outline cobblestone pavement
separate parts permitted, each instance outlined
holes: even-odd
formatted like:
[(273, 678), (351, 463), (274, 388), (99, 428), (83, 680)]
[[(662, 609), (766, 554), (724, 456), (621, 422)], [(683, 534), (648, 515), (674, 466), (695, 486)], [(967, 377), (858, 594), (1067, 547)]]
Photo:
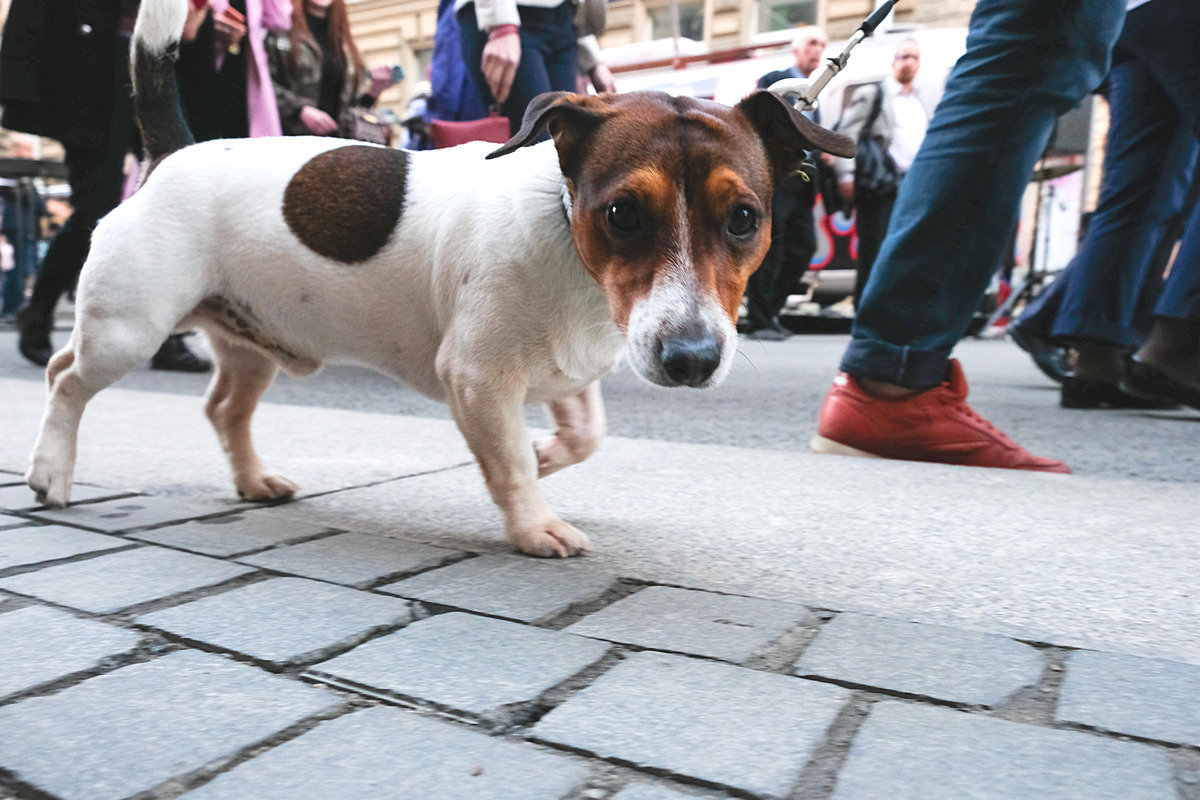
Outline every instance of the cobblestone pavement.
[(130, 495), (100, 487), (78, 487), (80, 503), (64, 511), (38, 510), (15, 473), (0, 473), (0, 798), (83, 800), (228, 800), (294, 798), (442, 800), (681, 800), (685, 798), (1077, 800), (1200, 800), (1200, 666), (1086, 650), (811, 606), (638, 581), (597, 571), (584, 559), (558, 562), (479, 554), (295, 521), (271, 508), (234, 508), (208, 500)]

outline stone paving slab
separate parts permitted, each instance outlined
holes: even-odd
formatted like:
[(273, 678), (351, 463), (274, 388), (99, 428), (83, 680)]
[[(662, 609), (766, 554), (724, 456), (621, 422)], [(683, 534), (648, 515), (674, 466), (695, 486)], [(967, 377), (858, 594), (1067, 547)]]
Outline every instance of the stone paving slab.
[(65, 800), (116, 800), (153, 787), (262, 740), (307, 717), (343, 703), (335, 694), (210, 654), (184, 650), (149, 662), (135, 664), (91, 679), (52, 695), (32, 698), (0, 708), (0, 766), (31, 786)]
[[(12, 511), (31, 511), (45, 507), (38, 503), (33, 491), (22, 482), (8, 486), (0, 486), (0, 508)], [(112, 498), (130, 494), (129, 490), (124, 490), (79, 484), (75, 484), (72, 490), (71, 499), (72, 503), (78, 503)]]
[(30, 520), (18, 516), (0, 513), (0, 530), (8, 529), (17, 527), (26, 526), (33, 524)]
[(129, 537), (219, 557), (229, 557), (291, 541), (312, 537), (331, 530), (329, 526), (280, 517), (269, 510), (258, 510), (204, 519), (133, 534)]
[(189, 640), (206, 643), (282, 667), (305, 663), (327, 657), (331, 650), (344, 649), (357, 644), (380, 630), (409, 623), (415, 618), (411, 603), (395, 598), (298, 578), (276, 578), (141, 616), (136, 623), (163, 630)]
[(1175, 662), (1088, 651), (1070, 653), (1056, 715), (1059, 719), (1100, 729), (1162, 741), (1200, 746), (1200, 667)]
[(529, 733), (533, 738), (574, 748), (619, 762), (666, 771), (772, 798), (786, 797), (850, 693), (847, 689), (781, 675), (661, 653), (642, 652), (629, 657), (542, 719)]
[(613, 796), (612, 800), (696, 800), (695, 795), (689, 795), (662, 787), (643, 784), (634, 784), (626, 787)]
[(131, 606), (220, 583), (235, 577), (253, 572), (252, 568), (191, 554), (149, 546), (99, 557), (81, 562), (70, 563), (0, 579), (0, 588), (20, 594), (31, 595), (47, 601), (99, 614), (111, 613)]
[(993, 707), (1023, 687), (1037, 684), (1045, 667), (1045, 659), (1035, 648), (1005, 637), (852, 613), (843, 613), (826, 623), (797, 663), (793, 674), (804, 677), (821, 677), (869, 687), (947, 701)]
[(647, 648), (706, 656), (739, 663), (748, 660), (788, 630), (812, 618), (811, 614), (804, 606), (774, 601), (668, 587), (650, 586), (588, 616), (564, 629), (569, 632)]
[(383, 692), (432, 703), (448, 709), (495, 719), (508, 706), (528, 702), (603, 658), (610, 645), (569, 634), (456, 612), (421, 620), (393, 634), (373, 640), (341, 656), (310, 668), (309, 675), (347, 681)]
[(74, 505), (61, 509), (48, 509), (32, 513), (34, 517), (52, 522), (67, 524), (112, 533), (186, 520), (230, 511), (238, 507), (236, 503), (218, 501), (204, 502), (192, 501), (169, 497), (136, 496), (112, 501)]
[(579, 762), (523, 744), (489, 737), (480, 732), (388, 707), (376, 707), (325, 722), (301, 736), (267, 752), (183, 796), (187, 800), (296, 800), (300, 798), (336, 798), (340, 800), (517, 800), (559, 800), (588, 777), (586, 767)]
[(130, 546), (130, 542), (122, 538), (56, 525), (47, 525), (14, 529), (0, 532), (0, 570), (29, 565), (90, 553)]
[(41, 606), (31, 606), (0, 614), (0, 698), (94, 667), (103, 658), (130, 651), (138, 645), (141, 637), (135, 632), (103, 623), (80, 619), (64, 611)]
[(1166, 754), (1144, 744), (1116, 741), (1081, 732), (1054, 730), (947, 709), (888, 701), (874, 705), (853, 743), (837, 782), (834, 800), (1012, 800), (1017, 797), (1047, 800), (1177, 800)]
[(524, 622), (532, 622), (557, 615), (571, 606), (595, 599), (615, 583), (614, 576), (594, 571), (583, 559), (557, 560), (538, 560), (522, 556), (496, 555), (473, 558), (381, 587), (379, 591)]
[(345, 533), (315, 541), (278, 548), (240, 559), (244, 563), (321, 580), (361, 587), (365, 587), (383, 578), (432, 568), (465, 557), (463, 552), (369, 534)]

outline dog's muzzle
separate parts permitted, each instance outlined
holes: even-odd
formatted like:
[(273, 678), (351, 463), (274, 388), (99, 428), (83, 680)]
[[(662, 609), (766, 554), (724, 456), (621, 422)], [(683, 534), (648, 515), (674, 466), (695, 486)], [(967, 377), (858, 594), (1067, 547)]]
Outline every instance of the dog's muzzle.
[(645, 380), (664, 387), (708, 387), (718, 385), (729, 371), (736, 349), (737, 331), (716, 300), (700, 290), (694, 281), (664, 280), (634, 305), (629, 320), (627, 357), (631, 367)]

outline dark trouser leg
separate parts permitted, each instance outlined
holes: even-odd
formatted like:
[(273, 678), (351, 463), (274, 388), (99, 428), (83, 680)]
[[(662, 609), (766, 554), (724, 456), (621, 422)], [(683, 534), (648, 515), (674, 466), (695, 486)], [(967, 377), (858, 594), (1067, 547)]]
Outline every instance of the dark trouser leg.
[(745, 331), (750, 332), (771, 327), (774, 323), (774, 315), (769, 312), (769, 301), (775, 281), (781, 250), (773, 242), (762, 263), (749, 279), (746, 290), (747, 309)]
[(50, 244), (38, 274), (29, 306), (32, 312), (26, 316), (40, 318), (47, 324), (59, 299), (75, 283), (89, 250), (91, 234), (97, 222), (119, 204), (122, 196), (125, 158), (133, 139), (134, 123), (129, 66), (128, 47), (117, 46), (114, 66), (115, 98), (106, 142), (98, 146), (69, 145), (65, 147), (65, 162), (68, 168), (74, 211)]
[(854, 303), (857, 308), (881, 245), (886, 235), (896, 196), (893, 192), (882, 197), (869, 194), (856, 195), (855, 202), (857, 211), (856, 222), (858, 237), (858, 252), (856, 262), (856, 278), (854, 294)]
[(795, 221), (790, 223), (791, 231), (787, 244), (782, 250), (774, 281), (765, 303), (765, 312), (770, 315), (770, 319), (775, 320), (783, 309), (789, 296), (794, 293), (799, 282), (808, 269), (816, 249), (816, 237), (815, 222), (810, 204), (806, 210), (798, 210)]
[(1181, 130), (1181, 118), (1151, 73), (1138, 60), (1128, 60), (1113, 69), (1110, 76), (1112, 119), (1106, 142), (1106, 160), (1100, 198), (1081, 248), (1066, 271), (1060, 308), (1051, 333), (1056, 337), (1094, 341), (1119, 349), (1136, 347), (1141, 339), (1133, 323), (1140, 292), (1169, 217), (1179, 209), (1170, 207), (1176, 175), (1188, 168), (1177, 156), (1194, 160), (1194, 149), (1173, 146)]

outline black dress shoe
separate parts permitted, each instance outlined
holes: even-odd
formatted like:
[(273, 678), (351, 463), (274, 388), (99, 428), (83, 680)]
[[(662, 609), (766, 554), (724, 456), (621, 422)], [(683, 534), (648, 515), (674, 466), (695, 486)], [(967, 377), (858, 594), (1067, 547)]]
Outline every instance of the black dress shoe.
[(1046, 376), (1059, 383), (1063, 383), (1072, 374), (1068, 361), (1068, 348), (1057, 344), (1052, 339), (1022, 329), (1019, 325), (1011, 324), (1007, 328), (1007, 332), (1015, 344), (1028, 353), (1036, 365)]
[(210, 371), (212, 367), (211, 362), (194, 354), (187, 346), (184, 340), (185, 334), (171, 334), (151, 359), (151, 368), (159, 370), (201, 373)]
[(47, 315), (31, 306), (26, 306), (18, 312), (16, 320), (19, 332), (18, 349), (23, 356), (39, 366), (45, 367), (53, 354), (53, 348), (50, 336), (53, 324), (53, 314)]
[(1200, 409), (1200, 385), (1188, 384), (1174, 379), (1158, 368), (1133, 356), (1127, 361), (1125, 382), (1129, 388), (1145, 393), (1151, 393), (1160, 397), (1169, 398), (1177, 403)]
[(1178, 403), (1153, 394), (1136, 393), (1125, 390), (1117, 384), (1077, 377), (1069, 376), (1064, 380), (1061, 390), (1061, 407), (1072, 409), (1120, 409), (1167, 410), (1179, 407)]

